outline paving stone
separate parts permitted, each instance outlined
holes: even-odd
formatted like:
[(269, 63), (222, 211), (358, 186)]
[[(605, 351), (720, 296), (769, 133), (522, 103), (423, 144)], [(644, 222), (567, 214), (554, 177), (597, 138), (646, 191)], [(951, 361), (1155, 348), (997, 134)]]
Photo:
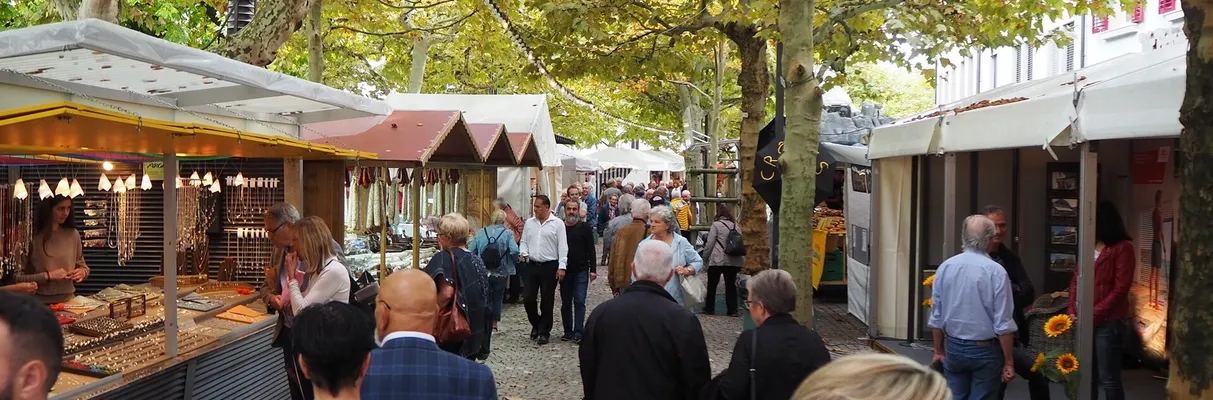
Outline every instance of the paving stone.
[[(554, 308), (553, 341), (540, 347), (529, 340), (530, 328), (523, 304), (505, 305), (499, 333), (493, 336), (491, 357), (485, 362), (494, 372), (500, 396), (504, 399), (578, 399), (583, 397), (579, 367), (578, 346), (570, 342), (562, 342), (558, 338), (563, 332), (560, 311), (559, 289)], [(861, 339), (867, 328), (857, 319), (846, 312), (846, 303), (820, 303), (815, 305), (817, 328), (834, 358), (854, 353), (869, 351), (869, 346)], [(742, 329), (741, 318), (721, 315), (710, 316), (699, 314), (704, 332), (714, 375), (727, 368), (737, 338)], [(600, 278), (589, 285), (587, 297), (587, 317), (595, 306), (611, 298), (611, 294), (606, 282), (605, 266), (599, 266)], [(724, 293), (722, 284), (716, 293)], [(705, 282), (707, 275), (700, 275)]]

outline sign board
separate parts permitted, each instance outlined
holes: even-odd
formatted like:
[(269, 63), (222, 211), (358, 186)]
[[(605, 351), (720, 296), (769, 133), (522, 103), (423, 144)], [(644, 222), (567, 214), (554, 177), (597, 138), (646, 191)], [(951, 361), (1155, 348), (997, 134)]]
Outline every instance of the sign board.
[(151, 180), (164, 180), (164, 163), (159, 161), (155, 162), (144, 162), (142, 166), (143, 172), (144, 174), (148, 175)]

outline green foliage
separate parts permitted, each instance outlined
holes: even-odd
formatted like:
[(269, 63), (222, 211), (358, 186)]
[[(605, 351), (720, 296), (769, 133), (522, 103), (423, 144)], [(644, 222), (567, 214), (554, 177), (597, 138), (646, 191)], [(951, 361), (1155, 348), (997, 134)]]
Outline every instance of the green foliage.
[[(153, 36), (193, 47), (203, 48), (217, 41), (222, 16), (219, 10), (224, 0), (122, 0), (119, 25)], [(0, 25), (5, 29), (14, 29), (62, 21), (60, 15), (52, 2), (48, 0), (19, 0), (17, 1), (0, 1)]]
[(845, 78), (832, 81), (847, 90), (858, 108), (864, 101), (869, 101), (882, 105), (883, 114), (892, 117), (899, 118), (920, 112), (935, 107), (934, 91), (929, 82), (920, 74), (916, 74), (887, 63), (856, 65)]

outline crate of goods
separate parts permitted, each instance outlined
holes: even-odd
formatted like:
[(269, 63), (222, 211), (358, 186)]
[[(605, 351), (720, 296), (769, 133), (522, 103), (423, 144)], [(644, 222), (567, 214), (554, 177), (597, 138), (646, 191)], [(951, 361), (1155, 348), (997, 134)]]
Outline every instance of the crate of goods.
[(821, 282), (839, 282), (845, 279), (844, 259), (842, 251), (830, 251), (826, 253), (821, 280)]

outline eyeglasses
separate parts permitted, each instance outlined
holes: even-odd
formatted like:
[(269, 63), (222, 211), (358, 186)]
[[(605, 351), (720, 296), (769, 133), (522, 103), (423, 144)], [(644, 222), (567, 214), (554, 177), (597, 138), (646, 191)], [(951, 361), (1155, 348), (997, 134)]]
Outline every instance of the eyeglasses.
[(751, 301), (747, 299), (743, 299), (742, 302), (742, 306), (746, 308), (751, 308), (753, 304), (757, 304), (759, 303), (753, 302), (751, 302)]
[(393, 310), (392, 309), (389, 304), (382, 300), (378, 300), (377, 303), (381, 304), (389, 311)]
[(273, 235), (287, 223), (284, 222), (280, 222), (276, 227), (271, 230), (270, 230), (267, 232), (271, 235)]

